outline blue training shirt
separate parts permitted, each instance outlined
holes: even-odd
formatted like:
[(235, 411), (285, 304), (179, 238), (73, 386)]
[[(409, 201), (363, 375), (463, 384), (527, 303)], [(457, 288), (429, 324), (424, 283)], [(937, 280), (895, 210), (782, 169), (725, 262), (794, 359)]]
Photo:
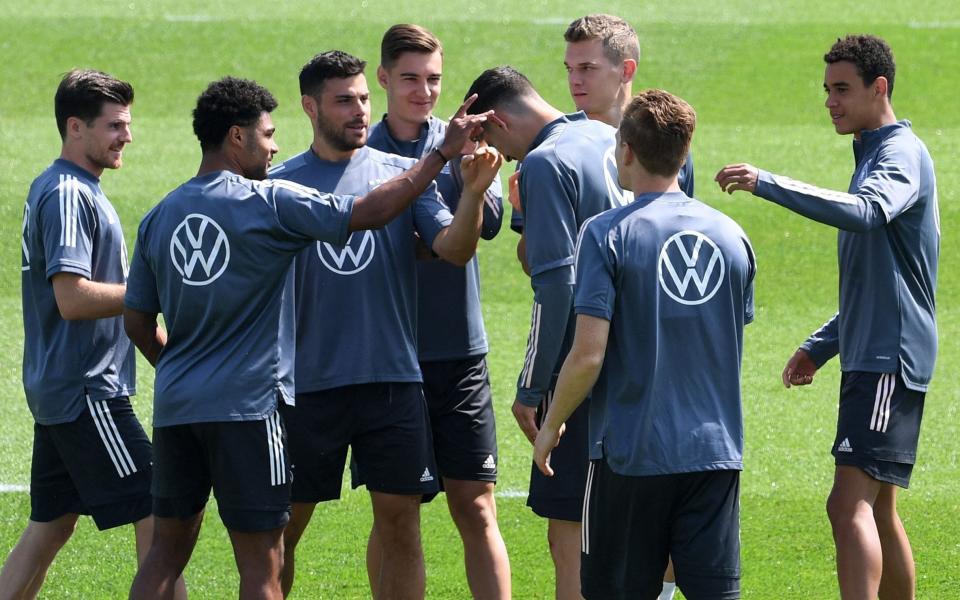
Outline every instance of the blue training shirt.
[(740, 381), (744, 325), (753, 319), (753, 283), (756, 271), (754, 255), (745, 233), (732, 219), (681, 192), (642, 194), (629, 206), (604, 212), (585, 223), (577, 249), (575, 312), (611, 321), (603, 369), (590, 399), (590, 459), (604, 458), (614, 472), (632, 477), (712, 470), (742, 469), (743, 433)]
[[(354, 232), (344, 245), (318, 242), (297, 255), (295, 270), (297, 339), (296, 350), (297, 395), (349, 385), (378, 382), (422, 382), (416, 349), (416, 234), (430, 248), (438, 232), (452, 222), (452, 215), (436, 194), (436, 184), (432, 184), (410, 207), (382, 229)], [(410, 168), (416, 161), (385, 153), (366, 146), (357, 150), (349, 160), (336, 162), (322, 160), (309, 149), (273, 168), (269, 177), (289, 180), (337, 194), (364, 195), (382, 183)]]
[(320, 240), (339, 245), (346, 242), (354, 198), (333, 196), (286, 181), (253, 181), (226, 170), (197, 176), (178, 187), (145, 216), (140, 227), (125, 300), (127, 307), (149, 314), (163, 313), (169, 337), (156, 365), (154, 427), (161, 427), (188, 423), (261, 420), (274, 413), (279, 397), (292, 404), (294, 327), (292, 297), (285, 289), (292, 262), (298, 252)]
[[(488, 345), (480, 303), (480, 277), (478, 260), (474, 255), (464, 268), (441, 260), (417, 260), (418, 325), (417, 330), (418, 357), (420, 361), (454, 360), (487, 354)], [(410, 142), (397, 140), (391, 135), (385, 117), (372, 127), (367, 142), (368, 146), (385, 152), (419, 159), (443, 142), (447, 123), (433, 116), (422, 125), (419, 139)], [(488, 240), (496, 236), (501, 227), (503, 214), (502, 189), (498, 175), (485, 193), (481, 237)], [(452, 212), (456, 211), (463, 187), (459, 156), (447, 164), (435, 181), (442, 199)]]
[(72, 273), (95, 282), (121, 284), (126, 283), (127, 257), (125, 242), (117, 212), (100, 189), (98, 178), (70, 161), (57, 158), (31, 185), (24, 208), (22, 231), (22, 304), (24, 328), (23, 380), (27, 403), (36, 422), (44, 426), (74, 421), (86, 407), (86, 402), (133, 395), (135, 391), (135, 356), (133, 347), (124, 331), (122, 316), (88, 320), (63, 320), (57, 305), (51, 280), (57, 273)]
[(819, 367), (839, 353), (842, 371), (899, 372), (908, 388), (925, 392), (932, 376), (937, 350), (935, 299), (940, 237), (939, 211), (933, 161), (921, 140), (913, 132), (909, 121), (905, 120), (870, 131), (862, 131), (861, 140), (853, 143), (856, 166), (847, 193), (827, 190), (761, 171), (754, 193), (814, 220), (839, 228), (838, 239), (839, 279), (839, 311), (802, 345)]
[(614, 155), (616, 130), (602, 122), (588, 119), (583, 111), (559, 117), (545, 126), (537, 135), (523, 161), (519, 182), (522, 210), (525, 220), (526, 256), (534, 292), (530, 331), (524, 364), (517, 383), (517, 399), (526, 406), (537, 406), (545, 396), (569, 349), (574, 329), (573, 308), (574, 260), (576, 240), (581, 226), (587, 219), (603, 211), (629, 203), (634, 197), (619, 187)]

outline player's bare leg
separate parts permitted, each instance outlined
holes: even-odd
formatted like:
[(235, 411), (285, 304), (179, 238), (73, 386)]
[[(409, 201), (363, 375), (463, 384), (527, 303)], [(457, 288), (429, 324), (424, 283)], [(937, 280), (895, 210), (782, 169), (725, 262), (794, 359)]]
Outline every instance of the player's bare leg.
[(511, 599), (511, 586), (509, 558), (497, 522), (493, 482), (459, 480), (444, 478), (444, 486), (451, 515), (459, 531), (463, 544), (467, 580), (473, 597), (478, 600), (495, 599)]
[(874, 515), (882, 549), (882, 573), (879, 590), (880, 600), (913, 600), (915, 596), (915, 565), (909, 540), (897, 511), (896, 502), (897, 488), (894, 484), (883, 483), (874, 505)]
[[(154, 533), (154, 516), (149, 516), (134, 523), (136, 551), (138, 568), (142, 565), (148, 553), (153, 541)], [(184, 578), (181, 573), (175, 584), (173, 597), (177, 600), (186, 600), (187, 594)]]
[(582, 600), (580, 580), (581, 526), (579, 522), (554, 519), (549, 519), (547, 536), (551, 554), (555, 567), (556, 589), (556, 600)]
[(154, 517), (154, 530), (151, 545), (133, 580), (129, 596), (132, 600), (144, 598), (175, 598), (178, 590), (183, 583), (182, 574), (195, 547), (203, 519), (204, 510), (186, 519)]
[(281, 576), (281, 584), (284, 597), (288, 596), (291, 592), (295, 576), (295, 549), (310, 521), (316, 506), (316, 503), (304, 503), (292, 502), (290, 519), (283, 532), (283, 543), (284, 549)]
[(881, 543), (874, 515), (874, 506), (882, 484), (858, 468), (850, 466), (838, 465), (836, 469), (834, 485), (827, 502), (827, 510), (835, 540), (839, 586), (843, 600), (875, 600), (878, 594), (883, 564)]
[(663, 588), (657, 600), (671, 600), (674, 596), (676, 588), (674, 568), (673, 569), (672, 558), (668, 558), (668, 564), (663, 577)]
[(240, 578), (239, 599), (244, 600), (281, 600), (284, 596), (281, 587), (281, 571), (284, 553), (283, 540), (283, 527), (271, 530), (254, 532), (242, 532), (229, 530), (230, 537)]
[(67, 514), (49, 522), (38, 522), (30, 520), (21, 537), (8, 556), (0, 575), (0, 600), (31, 599), (36, 597), (46, 576), (47, 570), (59, 551), (73, 535), (79, 515), (75, 514)]
[(423, 599), (425, 591), (425, 573), (420, 534), (420, 495), (401, 495), (370, 492), (377, 535), (382, 549), (379, 585), (375, 587), (378, 593), (377, 600), (389, 600)]
[(378, 537), (376, 523), (374, 522), (371, 527), (371, 531), (368, 540), (366, 555), (366, 566), (369, 584), (371, 591), (371, 598), (378, 598), (382, 564), (382, 546)]

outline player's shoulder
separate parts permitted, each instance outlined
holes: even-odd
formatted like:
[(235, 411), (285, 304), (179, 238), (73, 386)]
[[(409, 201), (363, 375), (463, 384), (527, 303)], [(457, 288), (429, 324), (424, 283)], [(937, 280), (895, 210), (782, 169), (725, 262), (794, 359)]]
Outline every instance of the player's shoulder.
[(271, 167), (268, 171), (268, 178), (286, 178), (303, 169), (307, 168), (308, 164), (308, 154), (310, 150), (308, 150), (295, 155), (280, 163)]
[(417, 161), (415, 159), (386, 152), (367, 146), (365, 148), (365, 159), (376, 165), (388, 170), (392, 170), (398, 173), (410, 169)]
[(30, 196), (34, 202), (41, 202), (49, 198), (53, 197), (65, 202), (80, 200), (89, 201), (99, 192), (99, 187), (94, 177), (79, 167), (63, 159), (57, 159), (35, 178), (30, 189)]

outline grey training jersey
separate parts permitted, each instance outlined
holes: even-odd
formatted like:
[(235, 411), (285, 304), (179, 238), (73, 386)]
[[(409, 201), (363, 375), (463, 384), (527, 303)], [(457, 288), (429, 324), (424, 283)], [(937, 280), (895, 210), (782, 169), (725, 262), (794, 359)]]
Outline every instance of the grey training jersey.
[(740, 380), (744, 325), (753, 319), (754, 255), (746, 235), (732, 219), (681, 192), (642, 194), (628, 207), (610, 210), (593, 218), (583, 226), (577, 253), (575, 310), (578, 315), (587, 315), (611, 321), (603, 369), (590, 401), (590, 459), (605, 458), (611, 469), (620, 475), (643, 476), (711, 470), (742, 469), (743, 433)]
[[(480, 302), (480, 277), (478, 260), (474, 255), (464, 268), (441, 260), (417, 260), (417, 299), (418, 309), (417, 346), (420, 361), (456, 360), (486, 354), (488, 346)], [(422, 125), (419, 139), (414, 142), (404, 142), (391, 137), (385, 118), (371, 128), (367, 146), (386, 152), (419, 159), (443, 141), (447, 124), (433, 116)], [(499, 232), (503, 215), (501, 180), (497, 176), (485, 193), (481, 234), (482, 239), (492, 239)], [(463, 188), (459, 157), (449, 162), (435, 180), (442, 200), (455, 213)]]
[(526, 257), (530, 269), (534, 298), (526, 356), (517, 384), (517, 398), (527, 406), (538, 406), (550, 387), (553, 376), (558, 372), (572, 341), (574, 322), (572, 308), (574, 273), (573, 267), (576, 241), (581, 225), (589, 218), (608, 209), (625, 205), (633, 199), (631, 194), (621, 189), (618, 183), (615, 157), (615, 129), (599, 121), (588, 119), (583, 111), (558, 118), (544, 127), (535, 139), (523, 161), (519, 182), (523, 215), (525, 219)]
[[(415, 232), (429, 248), (437, 233), (452, 221), (452, 215), (436, 194), (436, 186), (432, 182), (427, 191), (385, 227), (377, 230), (355, 232), (342, 244), (318, 242), (297, 255), (295, 271), (297, 340), (296, 351), (297, 395), (343, 386), (376, 382), (422, 382), (416, 349), (416, 283)], [(272, 169), (269, 176), (276, 179), (286, 179), (333, 193), (363, 195), (412, 166), (415, 161), (363, 146), (349, 160), (336, 162), (321, 160), (309, 149)]]
[(169, 337), (156, 366), (154, 427), (191, 423), (260, 420), (274, 413), (279, 398), (293, 402), (293, 354), (294, 332), (292, 296), (284, 291), (295, 254), (319, 240), (341, 245), (347, 238), (353, 198), (328, 195), (287, 181), (253, 181), (224, 170), (195, 177), (173, 191), (146, 215), (141, 223), (125, 299), (127, 307), (149, 314), (163, 313)]
[(50, 278), (59, 273), (72, 273), (95, 282), (122, 284), (126, 282), (127, 260), (125, 242), (117, 212), (101, 191), (98, 178), (71, 162), (59, 158), (32, 182), (24, 209), (22, 231), (22, 302), (24, 329), (23, 380), (26, 398), (35, 421), (44, 426), (76, 420), (88, 402), (135, 394), (135, 353), (124, 331), (121, 316), (100, 319), (67, 321), (61, 318)]
[(933, 372), (937, 348), (935, 300), (940, 234), (938, 200), (933, 162), (924, 144), (913, 132), (907, 120), (862, 133), (860, 141), (854, 141), (856, 167), (847, 193), (830, 191), (761, 171), (755, 194), (779, 204), (809, 218), (838, 228), (839, 277), (839, 312), (802, 345), (819, 366), (839, 353), (842, 370), (891, 373), (899, 370), (908, 388), (925, 392)]

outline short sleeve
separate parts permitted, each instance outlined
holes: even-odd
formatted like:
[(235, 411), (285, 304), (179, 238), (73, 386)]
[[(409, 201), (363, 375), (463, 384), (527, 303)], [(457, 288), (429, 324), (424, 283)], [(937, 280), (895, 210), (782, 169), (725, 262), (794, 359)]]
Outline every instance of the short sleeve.
[(355, 197), (322, 193), (312, 188), (282, 179), (273, 179), (262, 183), (275, 209), (280, 227), (286, 236), (302, 241), (318, 240), (341, 246), (345, 244), (349, 235), (349, 226)]
[(584, 314), (608, 320), (612, 318), (616, 297), (615, 279), (616, 253), (608, 241), (608, 233), (605, 220), (594, 219), (585, 224), (578, 241), (575, 265), (576, 281), (574, 303), (575, 314)]
[(46, 276), (49, 278), (58, 273), (65, 272), (78, 274), (89, 279), (92, 272), (93, 239), (97, 225), (97, 215), (92, 194), (88, 188), (73, 177), (65, 177), (55, 189), (45, 195), (38, 204), (37, 224), (40, 232), (44, 255), (47, 267)]
[(527, 261), (532, 276), (558, 268), (572, 265), (574, 261), (575, 243), (578, 233), (578, 227), (574, 203), (577, 197), (575, 176), (567, 169), (543, 157), (525, 159), (520, 177), (520, 184)]
[(435, 237), (441, 230), (450, 225), (453, 220), (453, 216), (446, 204), (438, 196), (436, 183), (432, 182), (425, 192), (418, 197), (413, 206), (415, 227), (421, 239), (428, 248), (432, 248)]
[(148, 261), (144, 246), (144, 233), (145, 227), (141, 226), (138, 236), (133, 257), (130, 265), (124, 302), (125, 306), (138, 311), (150, 314), (156, 314), (162, 312), (157, 287), (156, 276)]

